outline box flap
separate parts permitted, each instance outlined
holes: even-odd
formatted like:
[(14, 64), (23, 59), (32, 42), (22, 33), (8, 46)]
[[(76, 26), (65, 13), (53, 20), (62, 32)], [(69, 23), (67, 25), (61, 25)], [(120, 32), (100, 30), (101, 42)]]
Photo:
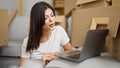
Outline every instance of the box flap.
[(76, 0), (63, 0), (65, 1), (64, 4), (65, 2), (64, 7), (64, 14), (67, 18), (68, 17), (70, 16), (73, 9), (75, 9), (76, 4)]
[(100, 0), (77, 0), (76, 5), (79, 5), (88, 3), (98, 1)]
[(14, 19), (18, 11), (17, 9), (14, 9), (10, 15), (8, 21), (8, 26), (10, 26), (10, 25)]

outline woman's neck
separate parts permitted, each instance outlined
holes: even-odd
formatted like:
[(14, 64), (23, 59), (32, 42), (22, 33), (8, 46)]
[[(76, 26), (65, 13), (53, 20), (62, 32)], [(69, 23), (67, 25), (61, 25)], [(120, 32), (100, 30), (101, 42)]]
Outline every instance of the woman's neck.
[(43, 30), (43, 34), (41, 38), (40, 42), (45, 42), (50, 38), (52, 31)]

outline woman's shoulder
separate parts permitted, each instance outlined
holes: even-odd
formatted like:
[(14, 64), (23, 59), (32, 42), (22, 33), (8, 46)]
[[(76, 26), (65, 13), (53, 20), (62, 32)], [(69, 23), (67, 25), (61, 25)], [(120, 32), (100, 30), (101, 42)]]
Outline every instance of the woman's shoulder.
[(64, 27), (62, 27), (58, 25), (57, 25), (53, 31), (53, 33), (59, 34), (59, 35), (65, 32), (66, 31), (62, 28)]
[(28, 40), (28, 36), (24, 38), (24, 40)]
[(28, 40), (28, 36), (24, 38), (23, 43), (26, 43)]
[(23, 48), (24, 46), (26, 49), (28, 38), (28, 36), (24, 38), (23, 42), (22, 46), (23, 44)]
[(54, 28), (57, 30), (64, 30), (62, 26), (58, 25)]

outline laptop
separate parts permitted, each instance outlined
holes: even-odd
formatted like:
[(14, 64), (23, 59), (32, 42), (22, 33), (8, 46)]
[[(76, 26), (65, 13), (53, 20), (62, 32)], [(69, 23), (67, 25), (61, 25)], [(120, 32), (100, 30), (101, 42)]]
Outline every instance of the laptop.
[(87, 32), (86, 39), (85, 39), (83, 47), (81, 51), (79, 50), (75, 50), (71, 52), (67, 53), (66, 53), (59, 54), (55, 55), (62, 59), (68, 60), (76, 62), (81, 62), (87, 59), (95, 57), (100, 56), (101, 52), (102, 51), (105, 44), (106, 37), (108, 33), (108, 29), (97, 29), (95, 30), (90, 30)]

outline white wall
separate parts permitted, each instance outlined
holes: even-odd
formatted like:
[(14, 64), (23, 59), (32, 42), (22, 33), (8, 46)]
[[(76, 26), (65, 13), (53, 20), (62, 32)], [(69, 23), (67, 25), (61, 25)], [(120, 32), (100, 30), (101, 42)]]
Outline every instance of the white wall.
[(3, 8), (8, 9), (9, 13), (10, 14), (12, 10), (17, 9), (19, 9), (19, 0), (0, 0), (0, 8)]
[[(19, 0), (0, 0), (0, 8), (3, 8), (8, 9), (9, 13), (10, 14), (13, 9), (18, 9), (19, 11)], [(45, 1), (52, 5), (53, 1), (54, 0), (23, 0), (23, 15), (25, 15), (29, 16), (30, 14), (31, 7), (34, 6), (32, 5), (39, 1)]]
[(24, 0), (23, 7), (24, 7), (23, 10), (23, 14), (29, 16), (30, 15), (30, 11), (32, 7), (36, 2), (41, 1), (45, 1), (52, 5), (53, 1), (52, 3), (53, 0)]

